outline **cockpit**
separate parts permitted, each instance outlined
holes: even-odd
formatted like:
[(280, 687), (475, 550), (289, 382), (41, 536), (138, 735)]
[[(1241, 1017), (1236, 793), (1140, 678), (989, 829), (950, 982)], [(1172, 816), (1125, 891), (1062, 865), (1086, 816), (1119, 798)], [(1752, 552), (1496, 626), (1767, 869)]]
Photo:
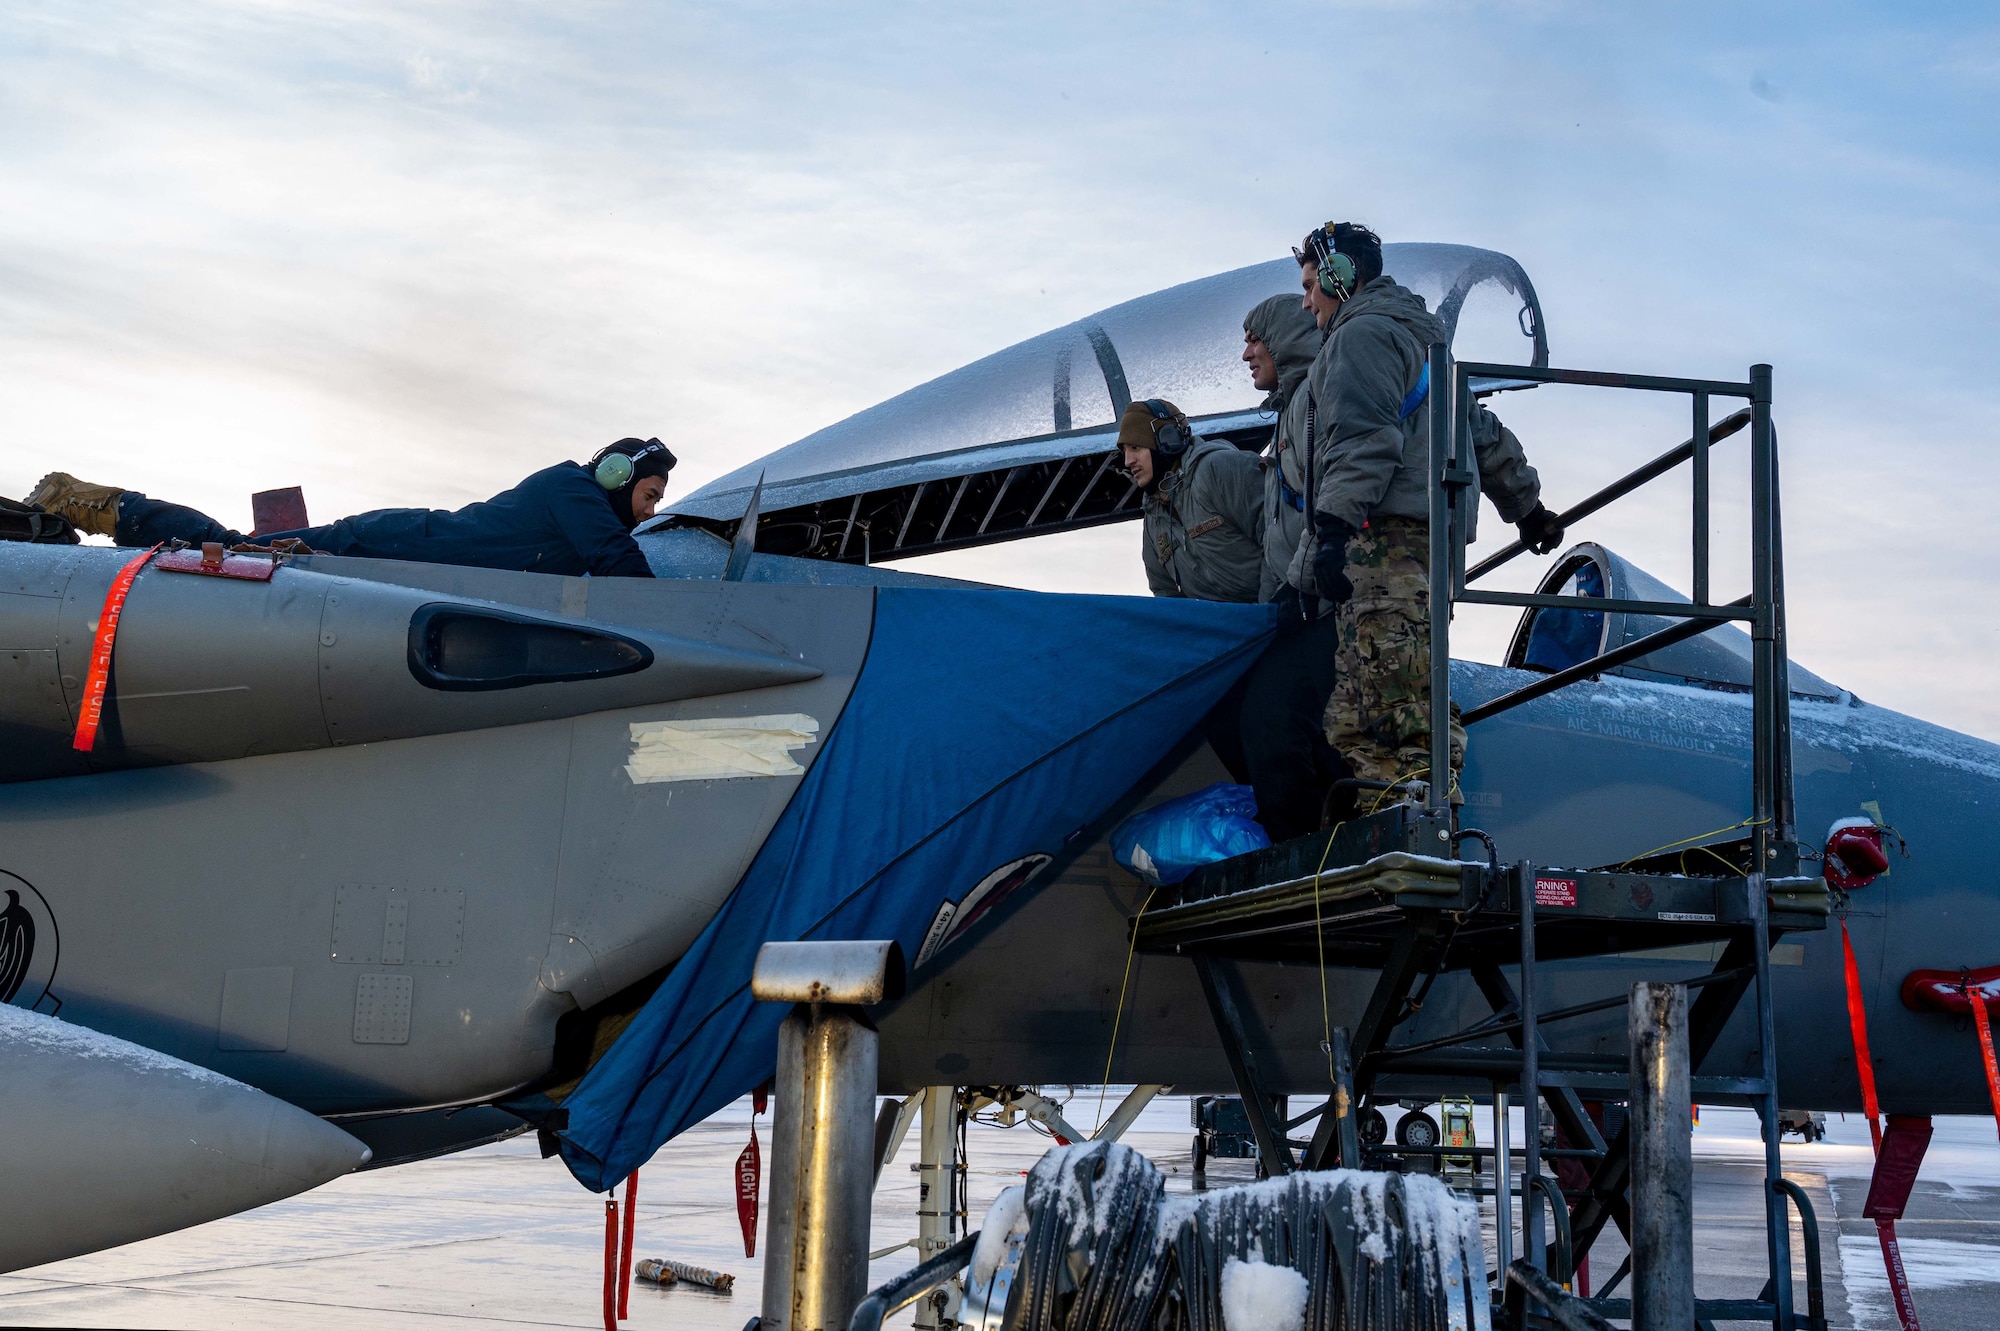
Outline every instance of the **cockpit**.
[[(1658, 616), (1588, 610), (1532, 609), (1522, 615), (1504, 661), (1509, 666), (1551, 674), (1586, 662), (1671, 626), (1674, 621)], [(1748, 692), (1752, 686), (1753, 653), (1751, 637), (1735, 625), (1721, 625), (1695, 637), (1662, 648), (1606, 673), (1667, 682), (1685, 682)], [(1688, 604), (1689, 598), (1601, 545), (1586, 542), (1572, 547), (1550, 570), (1536, 589), (1539, 594)], [(1843, 691), (1793, 662), (1789, 668), (1789, 685), (1792, 695), (1830, 700), (1845, 699)]]
[[(813, 433), (686, 495), (642, 531), (653, 557), (691, 576), (716, 576), (755, 496), (754, 549), (761, 555), (792, 556), (820, 582), (868, 576), (857, 566), (1136, 518), (1139, 493), (1117, 464), (1116, 421), (1135, 396), (1167, 397), (1189, 415), (1198, 433), (1256, 451), (1267, 445), (1273, 421), (1240, 361), (1243, 317), (1258, 301), (1297, 290), (1298, 270), (1288, 258), (1206, 277), (1125, 302), (985, 357)], [(1550, 349), (1538, 296), (1518, 262), (1496, 251), (1446, 244), (1385, 245), (1385, 272), (1424, 298), (1445, 326), (1458, 360), (1546, 367)], [(1542, 609), (1522, 616), (1505, 661), (1518, 668), (1553, 674), (1667, 627), (1668, 619), (1612, 612)], [(1723, 626), (1618, 667), (1614, 673), (1733, 689), (1751, 686), (1751, 639), (1734, 626)], [(1549, 572), (1538, 591), (1583, 597), (1685, 602), (1687, 598), (1598, 544), (1575, 545)], [(1848, 695), (1794, 664), (1791, 692), (1833, 700)], [(1477, 395), (1533, 387), (1527, 380), (1473, 378)]]
[[(995, 353), (838, 422), (719, 479), (678, 501), (647, 530), (695, 527), (732, 539), (761, 477), (757, 550), (853, 563), (869, 563), (1137, 517), (1136, 491), (1115, 465), (1115, 421), (1134, 396), (1169, 398), (1191, 417), (1198, 432), (1252, 449), (1264, 447), (1272, 422), (1239, 359), (1244, 315), (1260, 300), (1297, 291), (1297, 266), (1284, 258), (1208, 277), (1128, 301)], [(1508, 363), (1546, 365), (1549, 352), (1538, 299), (1525, 272), (1507, 255), (1460, 245), (1407, 244), (1384, 247), (1386, 273), (1425, 298), (1466, 354)], [(1520, 386), (1506, 381), (1480, 381), (1478, 392)]]

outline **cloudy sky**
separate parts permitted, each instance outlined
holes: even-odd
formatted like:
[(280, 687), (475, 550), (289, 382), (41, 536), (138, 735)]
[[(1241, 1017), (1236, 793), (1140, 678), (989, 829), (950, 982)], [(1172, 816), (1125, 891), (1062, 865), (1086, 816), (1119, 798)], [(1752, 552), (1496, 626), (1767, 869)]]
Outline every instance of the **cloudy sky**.
[[(1514, 254), (1539, 286), (1557, 364), (1740, 378), (1753, 360), (1777, 366), (1796, 656), (1869, 699), (1998, 739), (2000, 449), (1991, 386), (2000, 358), (2000, 24), (1981, 6), (1476, 4), (836, 5), (181, 3), (0, 5), (0, 493), (20, 495), (50, 466), (193, 503), (245, 523), (251, 490), (302, 483), (316, 519), (391, 504), (455, 506), (627, 433), (667, 437), (689, 486), (964, 362), (1121, 299), (1277, 255), (1325, 217), (1365, 219), (1390, 239), (1464, 241)], [(1560, 504), (1682, 437), (1677, 407), (1541, 389), (1503, 402)], [(926, 561), (938, 569), (1059, 589), (1139, 589), (1133, 528)], [(1585, 531), (1684, 585), (1684, 521), (1669, 492)], [(1491, 657), (1508, 625), (1467, 615), (1466, 652)], [(1740, 512), (1722, 511), (1717, 538), (1741, 548)]]

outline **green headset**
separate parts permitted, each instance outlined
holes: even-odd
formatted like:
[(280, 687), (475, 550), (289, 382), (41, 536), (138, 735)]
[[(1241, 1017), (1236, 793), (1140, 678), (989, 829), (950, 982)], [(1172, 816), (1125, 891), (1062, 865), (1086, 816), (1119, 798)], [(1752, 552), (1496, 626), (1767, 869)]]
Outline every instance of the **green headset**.
[(1301, 264), (1310, 259), (1316, 264), (1318, 286), (1323, 293), (1342, 303), (1351, 298), (1357, 284), (1358, 273), (1353, 258), (1334, 249), (1336, 223), (1328, 222), (1309, 235), (1305, 252), (1294, 248), (1294, 255)]
[(1168, 457), (1177, 457), (1186, 451), (1194, 440), (1185, 416), (1163, 400), (1148, 398), (1143, 404), (1155, 419), (1153, 433), (1155, 452)]
[(631, 483), (636, 473), (638, 461), (654, 454), (664, 454), (669, 471), (677, 462), (668, 447), (656, 439), (646, 441), (644, 446), (629, 454), (619, 451), (616, 444), (608, 446), (594, 457), (591, 464), (593, 477), (602, 488), (608, 491), (617, 491)]

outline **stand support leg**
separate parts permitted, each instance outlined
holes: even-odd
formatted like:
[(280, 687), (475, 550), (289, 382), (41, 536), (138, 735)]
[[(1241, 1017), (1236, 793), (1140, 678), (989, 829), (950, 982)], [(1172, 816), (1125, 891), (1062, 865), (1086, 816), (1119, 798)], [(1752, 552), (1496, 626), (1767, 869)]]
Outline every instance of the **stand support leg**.
[[(1436, 913), (1425, 909), (1412, 915), (1398, 934), (1378, 974), (1377, 982), (1349, 1045), (1352, 1084), (1349, 1089), (1352, 1104), (1369, 1093), (1375, 1076), (1367, 1069), (1370, 1056), (1385, 1046), (1419, 973), (1437, 930)], [(1334, 1098), (1330, 1096), (1325, 1111), (1321, 1114), (1303, 1164), (1306, 1170), (1326, 1169), (1334, 1153), (1338, 1128)]]
[(1228, 963), (1199, 950), (1190, 953), (1218, 1030), (1232, 1074), (1242, 1098), (1267, 1176), (1278, 1177), (1292, 1172), (1293, 1164), (1282, 1120), (1274, 1121), (1269, 1101), (1258, 1074), (1256, 1055), (1250, 1046), (1248, 1025), (1245, 1019), (1249, 1006), (1236, 975)]

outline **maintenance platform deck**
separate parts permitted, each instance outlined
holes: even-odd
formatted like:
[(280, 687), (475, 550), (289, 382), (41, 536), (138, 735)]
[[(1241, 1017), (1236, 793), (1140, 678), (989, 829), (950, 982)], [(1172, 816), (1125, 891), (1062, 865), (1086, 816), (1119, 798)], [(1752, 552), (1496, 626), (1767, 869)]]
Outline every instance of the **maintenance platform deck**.
[[(1552, 960), (1730, 939), (1750, 922), (1746, 877), (1685, 874), (1466, 861), (1424, 852), (1437, 840), (1431, 819), (1400, 805), (1356, 822), (1203, 868), (1184, 881), (1170, 904), (1153, 906), (1136, 925), (1137, 946), (1144, 951), (1176, 951), (1196, 945), (1216, 955), (1372, 968), (1382, 965), (1416, 911), (1446, 915), (1452, 924), (1453, 968), (1518, 961), (1522, 902), (1532, 894), (1538, 958)], [(1829, 894), (1819, 878), (1765, 879), (1768, 927), (1775, 934), (1826, 927)]]
[[(1387, 1074), (1416, 1074), (1504, 1104), (1509, 1093), (1547, 1102), (1564, 1144), (1548, 1152), (1532, 1130), (1518, 1150), (1504, 1141), (1461, 1153), (1519, 1158), (1523, 1171), (1522, 1239), (1529, 1260), (1566, 1284), (1605, 1222), (1629, 1232), (1628, 1134), (1604, 1140), (1580, 1096), (1623, 1099), (1630, 1086), (1627, 1057), (1547, 1048), (1543, 1028), (1566, 1019), (1626, 1006), (1626, 993), (1544, 1012), (1535, 1001), (1539, 963), (1708, 942), (1724, 945), (1710, 973), (1688, 981), (1690, 1086), (1700, 1102), (1749, 1104), (1775, 1117), (1768, 950), (1787, 934), (1826, 928), (1831, 894), (1818, 877), (1683, 873), (1678, 860), (1647, 859), (1590, 868), (1500, 862), (1484, 833), (1453, 829), (1453, 812), (1409, 801), (1303, 838), (1202, 868), (1132, 921), (1134, 945), (1140, 951), (1185, 955), (1197, 969), (1266, 1169), (1273, 1173), (1332, 1166), (1395, 1168), (1442, 1150), (1363, 1140), (1359, 1124), (1376, 1084)], [(1230, 960), (1278, 961), (1372, 970), (1379, 976), (1353, 1032), (1333, 1030), (1329, 1049), (1334, 1085), (1325, 1104), (1289, 1121), (1258, 1073), (1252, 1000)], [(1493, 1014), (1445, 1037), (1396, 1045), (1390, 1039), (1421, 1007), (1437, 975), (1469, 971)], [(1743, 998), (1753, 994), (1765, 1056), (1762, 1076), (1702, 1075), (1701, 1064)], [(1702, 1317), (1788, 1320), (1788, 1272), (1756, 1299), (1706, 1303)], [(1550, 1155), (1580, 1158), (1593, 1167), (1589, 1185), (1566, 1196), (1540, 1171)], [(1493, 1194), (1503, 1270), (1511, 1247), (1511, 1170), (1495, 1169)], [(1704, 848), (1701, 861), (1727, 870), (1754, 862), (1755, 841)], [(1822, 1303), (1817, 1247), (1809, 1251), (1807, 1291), (1814, 1309)], [(1593, 1305), (1599, 1315), (1625, 1315), (1626, 1302), (1601, 1296)], [(1483, 858), (1467, 861), (1451, 853), (1469, 841), (1483, 842)], [(1289, 1130), (1316, 1119), (1310, 1143), (1292, 1142)], [(1546, 1198), (1553, 1231), (1544, 1245), (1539, 1202)], [(1773, 1183), (1812, 1222), (1809, 1201)]]

